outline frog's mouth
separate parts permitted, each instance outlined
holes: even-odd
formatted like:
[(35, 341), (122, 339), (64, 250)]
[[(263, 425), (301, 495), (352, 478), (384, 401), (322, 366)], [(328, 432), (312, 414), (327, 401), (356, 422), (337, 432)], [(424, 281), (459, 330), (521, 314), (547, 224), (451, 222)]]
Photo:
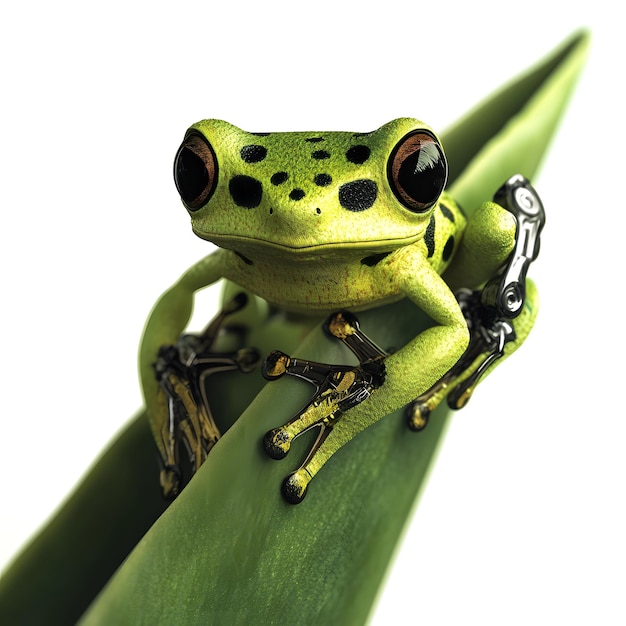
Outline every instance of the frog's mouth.
[(194, 229), (194, 233), (199, 237), (216, 245), (221, 248), (230, 250), (234, 252), (249, 264), (254, 264), (256, 260), (275, 259), (277, 257), (288, 258), (294, 261), (312, 261), (330, 258), (356, 258), (365, 259), (383, 257), (397, 249), (413, 244), (422, 238), (420, 234), (415, 234), (405, 237), (358, 241), (337, 241), (314, 244), (303, 243), (299, 245), (295, 243), (290, 244), (239, 235), (227, 235), (205, 234)]

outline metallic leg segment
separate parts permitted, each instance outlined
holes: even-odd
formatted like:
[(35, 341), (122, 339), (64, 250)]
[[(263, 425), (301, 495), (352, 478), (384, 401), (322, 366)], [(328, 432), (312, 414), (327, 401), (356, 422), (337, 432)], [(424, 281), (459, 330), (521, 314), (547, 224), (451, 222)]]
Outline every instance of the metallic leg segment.
[(220, 433), (212, 415), (205, 389), (207, 378), (216, 373), (234, 370), (250, 372), (260, 360), (256, 349), (244, 349), (231, 353), (217, 353), (213, 351), (213, 346), (228, 316), (242, 308), (246, 302), (246, 294), (239, 294), (213, 319), (201, 334), (186, 334), (181, 336), (175, 345), (161, 347), (154, 368), (159, 385), (157, 404), (164, 448), (166, 452), (162, 459), (161, 484), (164, 497), (173, 498), (181, 491), (183, 478), (179, 460), (179, 448), (181, 443), (186, 447), (193, 473), (198, 469), (220, 437)]

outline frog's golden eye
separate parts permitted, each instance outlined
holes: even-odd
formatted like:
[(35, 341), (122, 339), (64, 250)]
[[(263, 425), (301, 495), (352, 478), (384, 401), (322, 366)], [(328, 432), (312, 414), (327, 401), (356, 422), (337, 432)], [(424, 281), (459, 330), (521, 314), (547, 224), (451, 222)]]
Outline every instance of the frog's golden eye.
[(216, 186), (218, 169), (216, 157), (210, 144), (201, 134), (193, 132), (186, 136), (177, 152), (174, 162), (174, 178), (177, 189), (186, 207), (191, 210), (196, 210), (204, 206), (211, 196)]
[(444, 188), (447, 178), (447, 163), (442, 149), (435, 137), (425, 130), (421, 130), (410, 133), (400, 140), (393, 150), (388, 162), (388, 177), (391, 188), (398, 199), (405, 207), (414, 212), (424, 212), (435, 204)]

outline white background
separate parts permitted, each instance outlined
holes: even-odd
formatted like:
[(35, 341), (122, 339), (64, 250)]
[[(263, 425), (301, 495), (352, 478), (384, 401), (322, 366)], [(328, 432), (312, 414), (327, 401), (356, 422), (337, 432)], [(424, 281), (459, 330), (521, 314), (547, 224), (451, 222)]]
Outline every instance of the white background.
[(0, 17), (1, 109), (0, 123), (1, 193), (1, 467), (0, 566), (5, 564), (50, 514), (113, 435), (140, 405), (135, 354), (144, 319), (158, 294), (209, 248), (193, 236), (170, 177), (173, 155), (188, 124), (205, 117), (224, 118), (248, 130), (370, 130), (397, 116), (415, 116), (442, 130), (493, 89), (540, 58), (579, 26), (590, 26), (595, 38), (591, 59), (537, 184), (549, 215), (540, 260), (532, 271), (542, 293), (542, 312), (528, 344), (481, 389), (469, 407), (455, 418), (429, 483), (389, 575), (372, 624), (625, 624), (625, 448), (623, 290), (624, 184), (623, 28), (605, 1), (570, 2), (557, 14), (548, 2), (505, 3), (383, 2), (136, 2), (83, 3), (59, 1), (10, 3)]

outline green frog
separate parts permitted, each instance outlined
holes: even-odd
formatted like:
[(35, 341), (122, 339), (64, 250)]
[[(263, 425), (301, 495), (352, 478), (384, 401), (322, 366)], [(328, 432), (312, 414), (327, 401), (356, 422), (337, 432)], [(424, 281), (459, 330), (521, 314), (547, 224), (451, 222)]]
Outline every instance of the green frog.
[[(533, 305), (535, 290), (525, 291), (525, 268), (538, 251), (538, 231), (534, 224), (531, 238), (520, 238), (520, 219), (505, 205), (512, 194), (536, 216), (541, 204), (526, 181), (517, 181), (500, 193), (500, 202), (486, 202), (472, 212), (471, 220), (445, 190), (448, 168), (441, 141), (430, 127), (415, 119), (401, 117), (372, 132), (299, 132), (249, 133), (221, 120), (204, 120), (190, 127), (175, 157), (174, 180), (195, 234), (219, 247), (188, 270), (158, 301), (146, 326), (140, 351), (140, 371), (148, 414), (163, 461), (161, 481), (166, 496), (180, 491), (177, 444), (182, 436), (193, 457), (195, 470), (219, 436), (205, 402), (191, 398), (189, 378), (163, 360), (163, 346), (176, 346), (189, 319), (195, 292), (225, 278), (287, 314), (327, 316), (326, 330), (351, 348), (360, 360), (357, 367), (312, 364), (276, 351), (266, 358), (262, 371), (269, 381), (291, 373), (317, 386), (315, 399), (292, 420), (265, 435), (265, 449), (272, 458), (284, 458), (295, 436), (317, 425), (321, 433), (304, 464), (287, 478), (282, 489), (289, 502), (300, 503), (312, 478), (341, 446), (379, 419), (404, 406), (410, 406), (410, 425), (417, 431), (425, 425), (429, 412), (453, 389), (457, 392), (456, 404), (463, 405), (479, 377), (509, 340), (516, 348), (529, 332), (525, 314), (501, 327)], [(389, 356), (362, 332), (354, 313), (393, 302), (406, 297), (433, 320), (433, 325)], [(240, 350), (228, 364), (245, 372), (255, 366), (256, 354)], [(184, 404), (185, 419), (174, 421), (162, 384), (165, 379), (171, 394)], [(495, 277), (499, 279), (472, 298), (458, 299), (453, 290), (484, 285)], [(497, 349), (485, 358), (484, 328), (495, 328)], [(501, 279), (506, 264), (516, 286), (517, 293), (503, 294)], [(188, 349), (184, 362), (210, 348), (216, 325), (201, 348)], [(504, 298), (504, 305), (515, 310), (504, 316), (484, 299)], [(160, 357), (162, 368), (155, 379), (154, 364)], [(470, 342), (473, 327), (478, 343)]]

